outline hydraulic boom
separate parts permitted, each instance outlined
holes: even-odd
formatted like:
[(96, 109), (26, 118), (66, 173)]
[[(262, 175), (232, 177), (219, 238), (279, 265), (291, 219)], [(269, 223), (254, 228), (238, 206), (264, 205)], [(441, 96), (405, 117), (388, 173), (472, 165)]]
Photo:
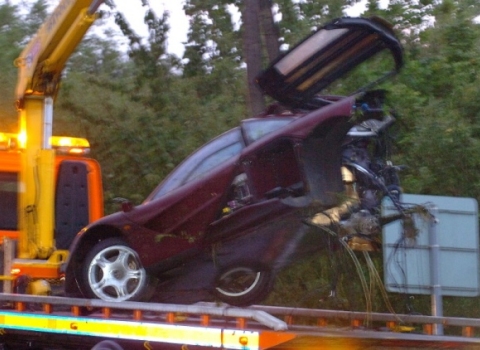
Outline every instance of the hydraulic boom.
[(18, 81), (16, 89), (16, 101), (19, 113), (20, 138), (19, 142), (22, 156), (22, 168), (20, 174), (19, 199), (19, 227), (18, 258), (23, 259), (49, 259), (55, 251), (54, 232), (54, 159), (55, 153), (50, 144), (52, 129), (54, 100), (58, 90), (62, 72), (68, 59), (98, 15), (97, 10), (104, 0), (62, 0), (15, 62), (19, 70)]

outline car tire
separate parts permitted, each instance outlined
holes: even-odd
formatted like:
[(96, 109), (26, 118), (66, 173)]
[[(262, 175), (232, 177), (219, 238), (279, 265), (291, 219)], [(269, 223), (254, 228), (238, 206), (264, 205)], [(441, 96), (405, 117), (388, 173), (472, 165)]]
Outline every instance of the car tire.
[(110, 340), (104, 340), (99, 343), (98, 343), (90, 350), (124, 350), (124, 348), (114, 341)]
[(114, 238), (109, 238), (97, 243), (89, 253), (86, 258), (83, 265), (83, 274), (84, 288), (89, 297), (103, 299), (101, 300), (118, 302), (127, 301), (139, 301), (144, 296), (148, 286), (148, 276), (141, 264), (137, 253), (131, 248), (122, 239)]
[(220, 269), (216, 277), (215, 282), (214, 294), (220, 300), (228, 304), (241, 307), (259, 303), (266, 298), (273, 288), (274, 280), (274, 274), (269, 268), (260, 264), (240, 264), (236, 263)]

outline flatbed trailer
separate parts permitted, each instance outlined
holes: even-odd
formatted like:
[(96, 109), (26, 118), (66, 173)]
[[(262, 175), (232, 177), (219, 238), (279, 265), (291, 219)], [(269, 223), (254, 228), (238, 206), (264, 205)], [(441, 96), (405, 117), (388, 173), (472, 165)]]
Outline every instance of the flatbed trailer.
[[(249, 349), (253, 350), (274, 349), (416, 349), (421, 348), (444, 349), (480, 349), (480, 338), (475, 336), (475, 329), (480, 327), (480, 319), (474, 319), (357, 312), (266, 306), (254, 306), (246, 308), (239, 308), (209, 303), (185, 305), (133, 302), (114, 303), (97, 300), (69, 298), (53, 296), (38, 296), (2, 293), (0, 297), (0, 348), (7, 349), (152, 349)], [(441, 324), (446, 328), (458, 329), (459, 335), (432, 335), (433, 324)]]

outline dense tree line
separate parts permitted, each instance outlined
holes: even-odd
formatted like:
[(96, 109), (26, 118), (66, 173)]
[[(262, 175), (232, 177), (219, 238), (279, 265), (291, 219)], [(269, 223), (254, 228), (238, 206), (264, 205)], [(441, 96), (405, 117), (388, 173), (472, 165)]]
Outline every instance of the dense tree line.
[[(355, 4), (356, 0), (259, 0), (186, 0), (184, 8), (191, 21), (184, 57), (177, 57), (166, 51), (166, 43), (169, 33), (168, 13), (154, 13), (145, 0), (137, 3), (145, 9), (145, 24), (149, 30), (149, 37), (142, 39), (131, 29), (122, 14), (116, 12), (113, 2), (108, 3), (120, 30), (103, 36), (89, 35), (69, 61), (57, 100), (53, 133), (88, 137), (92, 146), (92, 156), (98, 159), (103, 169), (107, 213), (116, 209), (111, 203), (113, 197), (127, 197), (138, 203), (190, 152), (208, 140), (262, 109), (269, 102), (249, 85), (258, 71), (281, 50), (285, 49), (328, 20), (343, 15), (346, 7)], [(384, 85), (390, 91), (389, 104), (398, 117), (394, 161), (409, 166), (402, 175), (405, 192), (480, 198), (480, 27), (474, 20), (480, 13), (479, 1), (391, 0), (386, 8), (381, 8), (377, 0), (368, 0), (365, 16), (379, 15), (390, 21), (404, 44), (406, 63), (400, 75)], [(13, 101), (16, 72), (13, 62), (48, 13), (45, 0), (37, 0), (27, 8), (6, 1), (0, 2), (0, 106), (2, 115), (0, 126), (2, 130), (14, 131), (16, 127), (16, 114)], [(330, 257), (294, 267), (296, 271), (279, 280), (277, 291), (272, 300), (290, 303), (286, 285), (293, 286), (305, 295), (305, 304), (319, 307), (318, 289), (326, 288), (332, 273)], [(470, 316), (473, 311), (468, 301), (451, 311), (452, 315)], [(242, 15), (242, 23), (233, 23), (230, 11), (233, 5)], [(356, 292), (354, 286), (344, 288), (349, 307), (354, 307), (348, 292)], [(120, 38), (129, 44), (126, 51), (117, 44)], [(102, 20), (95, 26), (102, 31)], [(384, 310), (383, 303), (378, 303), (379, 310)], [(252, 28), (261, 35), (252, 35)], [(345, 284), (352, 277), (347, 274)]]

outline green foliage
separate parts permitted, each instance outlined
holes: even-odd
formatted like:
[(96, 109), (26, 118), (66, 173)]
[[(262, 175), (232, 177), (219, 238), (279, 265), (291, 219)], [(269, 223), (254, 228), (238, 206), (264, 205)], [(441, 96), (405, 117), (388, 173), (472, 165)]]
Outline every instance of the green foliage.
[(14, 61), (19, 55), (21, 51), (21, 45), (24, 41), (26, 36), (31, 33), (27, 30), (22, 18), (18, 14), (19, 10), (18, 7), (7, 2), (0, 5), (0, 65), (2, 74), (0, 76), (0, 103), (1, 117), (0, 126), (2, 130), (6, 130), (12, 132), (16, 132), (16, 113), (14, 105), (14, 94), (17, 75), (17, 70), (14, 65)]
[(233, 24), (232, 18), (227, 5), (233, 5), (233, 1), (224, 1), (190, 0), (185, 3), (184, 7), (186, 14), (191, 17), (191, 23), (188, 35), (188, 40), (186, 44), (186, 51), (184, 57), (187, 61), (184, 68), (184, 73), (186, 77), (191, 76), (205, 74), (215, 67), (217, 61), (229, 60), (233, 67), (238, 67), (240, 62), (239, 57), (241, 53), (241, 43), (240, 32), (235, 30)]
[(401, 152), (399, 156), (410, 167), (404, 177), (403, 183), (407, 192), (471, 197), (480, 198), (479, 183), (477, 173), (480, 168), (478, 121), (480, 106), (476, 97), (479, 92), (479, 46), (480, 34), (478, 25), (472, 23), (469, 17), (463, 16), (464, 10), (460, 7), (456, 8), (444, 3), (435, 11), (440, 14), (436, 27), (426, 29), (416, 46), (422, 46), (422, 50), (414, 50), (412, 57), (416, 60), (409, 60), (400, 78), (400, 83), (393, 89), (392, 93), (403, 129), (399, 142)]
[(279, 23), (281, 42), (289, 46), (294, 44), (301, 40), (316, 29), (328, 21), (344, 15), (343, 12), (347, 6), (351, 5), (358, 1), (318, 0), (292, 1), (290, 0), (275, 0), (274, 2), (282, 18)]

